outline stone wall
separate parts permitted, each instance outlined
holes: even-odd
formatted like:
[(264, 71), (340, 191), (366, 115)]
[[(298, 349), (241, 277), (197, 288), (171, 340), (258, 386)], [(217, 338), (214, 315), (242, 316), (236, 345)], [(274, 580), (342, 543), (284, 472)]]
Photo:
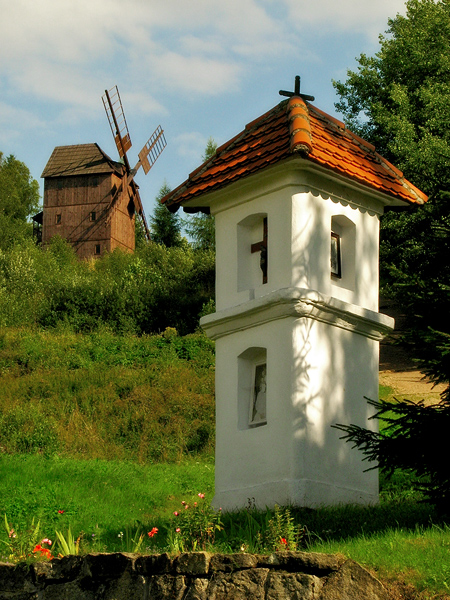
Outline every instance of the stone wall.
[(42, 563), (12, 565), (0, 562), (0, 600), (364, 600), (388, 600), (389, 596), (381, 583), (356, 563), (336, 556), (313, 553), (275, 553), (268, 556), (261, 556), (246, 554), (210, 554), (201, 552), (182, 554), (172, 559), (166, 554), (146, 556), (120, 553), (110, 554), (94, 554), (83, 556), (70, 556)]

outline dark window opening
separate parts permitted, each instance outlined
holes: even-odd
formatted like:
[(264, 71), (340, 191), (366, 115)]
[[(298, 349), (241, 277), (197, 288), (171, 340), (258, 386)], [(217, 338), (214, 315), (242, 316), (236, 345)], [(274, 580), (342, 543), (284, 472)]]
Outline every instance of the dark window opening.
[(260, 252), (260, 266), (262, 273), (262, 283), (267, 284), (268, 260), (267, 243), (268, 233), (267, 216), (263, 220), (263, 237), (262, 241), (255, 243), (251, 245), (251, 253)]
[(331, 275), (337, 278), (342, 278), (341, 265), (341, 259), (340, 236), (332, 231), (331, 236)]

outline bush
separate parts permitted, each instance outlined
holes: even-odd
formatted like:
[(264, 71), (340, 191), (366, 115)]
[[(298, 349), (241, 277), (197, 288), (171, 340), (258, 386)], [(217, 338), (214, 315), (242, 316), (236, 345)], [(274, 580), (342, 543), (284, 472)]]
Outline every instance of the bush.
[(441, 512), (448, 513), (450, 505), (450, 463), (446, 458), (448, 449), (446, 437), (450, 428), (450, 402), (444, 400), (435, 405), (425, 405), (423, 401), (417, 403), (406, 400), (394, 402), (381, 401), (368, 401), (377, 410), (373, 417), (382, 420), (383, 428), (380, 432), (369, 431), (355, 425), (347, 425), (339, 424), (334, 426), (346, 434), (341, 437), (363, 452), (367, 461), (376, 462), (386, 475), (392, 476), (397, 469), (409, 472), (414, 476), (414, 487), (423, 491), (425, 496)]
[(89, 332), (105, 325), (118, 333), (134, 333), (139, 335), (164, 331), (168, 327), (173, 327), (182, 335), (194, 332), (198, 327), (199, 317), (204, 306), (210, 302), (214, 293), (214, 252), (206, 250), (193, 250), (188, 244), (175, 248), (167, 248), (150, 242), (132, 254), (116, 251), (97, 260), (78, 261), (72, 247), (64, 240), (55, 236), (46, 249), (41, 250), (30, 241), (0, 254), (0, 326), (18, 326), (36, 324), (46, 327), (56, 327), (61, 324), (68, 325), (76, 332)]

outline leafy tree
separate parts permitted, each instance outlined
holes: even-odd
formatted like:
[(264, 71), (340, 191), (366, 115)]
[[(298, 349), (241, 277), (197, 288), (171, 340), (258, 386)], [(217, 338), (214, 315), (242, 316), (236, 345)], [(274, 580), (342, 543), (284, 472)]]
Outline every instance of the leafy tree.
[[(214, 219), (210, 214), (198, 213), (184, 220), (183, 223), (185, 230), (192, 239), (194, 248), (201, 249), (215, 249), (215, 228)], [(211, 136), (208, 140), (204, 153), (202, 157), (202, 161), (205, 162), (213, 157), (217, 149), (217, 144)]]
[(140, 215), (136, 213), (135, 216), (135, 248), (137, 249), (143, 247), (147, 242), (147, 238), (145, 230), (144, 224)]
[(176, 213), (172, 213), (167, 209), (166, 205), (160, 202), (163, 197), (172, 190), (165, 181), (156, 198), (156, 203), (153, 214), (150, 219), (152, 239), (155, 243), (163, 245), (167, 247), (179, 247), (181, 244), (181, 234), (180, 236), (181, 227), (180, 216)]
[(399, 167), (411, 181), (428, 194), (432, 194), (441, 189), (450, 189), (450, 172), (448, 168), (450, 153), (450, 0), (407, 0), (407, 16), (398, 15), (389, 21), (386, 35), (380, 35), (380, 50), (372, 58), (362, 54), (358, 60), (359, 65), (357, 71), (348, 71), (346, 82), (333, 82), (340, 99), (335, 108), (342, 112), (349, 127), (374, 144), (379, 152)]
[[(391, 211), (382, 218), (381, 273), (384, 292), (396, 301), (407, 317), (407, 330), (403, 339), (412, 349), (421, 369), (435, 382), (450, 383), (450, 323), (447, 316), (450, 310), (450, 162), (450, 0), (407, 0), (407, 16), (398, 15), (389, 21), (386, 35), (380, 36), (380, 50), (374, 57), (360, 56), (358, 71), (349, 71), (346, 82), (333, 82), (341, 100), (336, 105), (350, 128), (376, 146), (379, 152), (404, 171), (406, 177), (430, 195), (427, 205), (400, 212)], [(389, 471), (397, 468), (408, 468), (420, 478), (426, 477), (426, 492), (432, 501), (442, 506), (450, 496), (450, 475), (444, 461), (436, 461), (432, 456), (442, 456), (439, 446), (441, 429), (435, 423), (446, 424), (450, 419), (450, 387), (446, 388), (439, 406), (415, 406), (403, 400), (394, 406), (386, 402), (375, 403), (378, 417), (386, 418), (393, 409), (396, 421), (378, 435), (354, 426), (340, 425), (347, 439), (361, 449), (369, 460), (376, 460)]]
[(5, 249), (22, 237), (31, 236), (31, 226), (26, 220), (38, 210), (39, 200), (39, 186), (37, 181), (32, 178), (29, 170), (23, 162), (19, 161), (12, 155), (6, 158), (0, 151), (0, 249)]

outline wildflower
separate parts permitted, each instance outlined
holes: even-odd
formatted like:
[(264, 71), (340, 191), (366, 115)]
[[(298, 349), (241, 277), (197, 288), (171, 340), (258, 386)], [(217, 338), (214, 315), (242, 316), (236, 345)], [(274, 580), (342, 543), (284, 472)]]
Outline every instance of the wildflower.
[(197, 506), (197, 502), (194, 502), (194, 506), (196, 507)]
[(148, 536), (151, 538), (158, 533), (158, 528), (155, 527), (154, 526), (150, 532), (148, 532)]
[(58, 511), (59, 514), (64, 514), (65, 511), (60, 509)]
[(15, 538), (17, 537), (14, 529), (11, 529), (11, 530), (8, 535), (9, 538)]
[(50, 560), (51, 559), (53, 558), (49, 549), (42, 547), (41, 544), (37, 544), (33, 550), (33, 553), (38, 553), (38, 551), (41, 555), (41, 557), (44, 557)]
[(202, 493), (198, 493), (198, 497), (202, 499), (206, 498), (204, 497), (206, 496)]
[(282, 544), (287, 547), (288, 543), (286, 539), (287, 538), (281, 537), (280, 540), (281, 544)]
[(179, 512), (178, 511), (174, 511), (173, 515), (174, 513), (174, 516), (179, 516)]
[(118, 537), (122, 539), (123, 537), (123, 532), (121, 531), (118, 535)]
[(44, 544), (45, 543), (51, 546), (52, 545), (52, 541), (49, 539), (48, 538), (44, 538), (41, 542), (41, 544)]
[(181, 502), (182, 505), (186, 505), (186, 503), (184, 500), (182, 501)]
[(175, 531), (178, 533), (182, 532), (181, 531), (181, 530), (178, 526), (178, 529), (177, 527)]

